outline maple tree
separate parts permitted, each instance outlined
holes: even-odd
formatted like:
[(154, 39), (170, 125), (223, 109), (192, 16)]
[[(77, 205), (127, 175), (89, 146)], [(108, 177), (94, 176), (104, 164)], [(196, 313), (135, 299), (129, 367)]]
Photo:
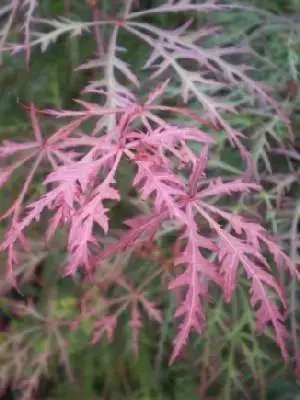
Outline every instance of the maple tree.
[[(77, 67), (78, 71), (96, 69), (102, 71), (102, 79), (90, 82), (81, 93), (99, 96), (99, 102), (77, 99), (75, 109), (37, 109), (33, 104), (23, 107), (29, 112), (35, 140), (25, 142), (3, 141), (0, 147), (0, 157), (3, 162), (0, 172), (1, 187), (8, 183), (16, 170), (26, 167), (27, 172), (22, 189), (12, 205), (0, 218), (8, 226), (0, 251), (7, 253), (7, 273), (13, 285), (22, 291), (16, 276), (20, 252), (30, 252), (30, 228), (42, 218), (46, 218), (45, 239), (49, 244), (60, 229), (67, 232), (67, 257), (61, 274), (74, 276), (83, 270), (91, 287), (82, 300), (81, 316), (70, 324), (74, 330), (82, 320), (93, 320), (93, 342), (100, 340), (104, 333), (112, 340), (120, 316), (129, 309), (133, 350), (138, 353), (139, 331), (143, 325), (142, 308), (150, 319), (160, 323), (162, 319), (159, 304), (147, 297), (146, 284), (137, 287), (126, 275), (126, 265), (115, 270), (116, 260), (122, 254), (138, 254), (145, 245), (154, 243), (167, 232), (166, 226), (172, 226), (177, 233), (170, 261), (176, 273), (167, 275), (168, 290), (177, 294), (177, 308), (173, 319), (179, 322), (170, 362), (174, 362), (188, 342), (191, 332), (203, 333), (206, 325), (206, 302), (212, 301), (210, 288), (215, 285), (220, 289), (226, 302), (230, 302), (238, 284), (240, 271), (251, 283), (250, 302), (256, 314), (258, 332), (262, 332), (271, 325), (284, 358), (288, 359), (286, 341), (288, 334), (284, 321), (287, 305), (283, 290), (274, 270), (274, 265), (281, 271), (286, 270), (297, 280), (300, 276), (297, 268), (261, 224), (226, 210), (221, 201), (229, 195), (238, 202), (239, 196), (261, 191), (262, 187), (254, 178), (252, 159), (242, 134), (226, 120), (227, 113), (238, 113), (238, 107), (220, 96), (221, 91), (241, 86), (255, 95), (257, 100), (274, 111), (290, 130), (289, 121), (263, 85), (252, 79), (247, 66), (230, 61), (230, 55), (243, 55), (249, 51), (245, 48), (230, 46), (209, 48), (201, 43), (204, 39), (219, 32), (221, 27), (196, 28), (192, 19), (173, 29), (161, 28), (144, 20), (149, 15), (181, 12), (194, 14), (247, 9), (243, 6), (208, 0), (200, 3), (189, 0), (171, 0), (149, 9), (133, 11), (134, 3), (128, 0), (121, 15), (103, 15), (99, 20), (95, 4), (93, 21), (81, 22), (65, 19), (47, 20), (33, 17), (38, 2), (31, 0), (24, 3), (24, 43), (7, 43), (4, 50), (16, 54), (25, 49), (27, 64), (35, 46), (41, 46), (43, 52), (61, 35), (69, 33), (73, 36), (94, 30), (98, 49), (96, 57)], [(225, 132), (230, 143), (245, 161), (247, 172), (238, 179), (227, 180), (207, 175), (209, 157), (221, 131)], [(149, 92), (143, 80), (126, 61), (126, 50), (118, 46), (118, 36), (123, 30), (149, 46), (152, 51), (144, 63), (144, 69), (151, 72), (148, 80), (156, 82), (156, 88)], [(111, 229), (111, 214), (114, 206), (125, 199), (136, 209), (136, 216), (122, 221), (123, 229)], [(135, 172), (130, 185), (130, 193), (122, 194), (117, 174), (123, 167), (123, 162), (127, 162)], [(27, 195), (41, 167), (48, 172), (43, 182), (44, 193), (33, 200)], [(59, 121), (61, 125), (52, 135), (44, 135), (38, 121), (45, 117)], [(108, 288), (112, 285), (118, 286), (124, 295), (109, 299)], [(174, 114), (182, 116), (187, 124), (172, 123)], [(190, 99), (198, 103), (199, 113), (188, 108)], [(108, 26), (111, 36), (102, 41), (100, 36)], [(168, 102), (170, 85), (176, 99)], [(89, 131), (82, 127), (87, 123), (94, 124)]]

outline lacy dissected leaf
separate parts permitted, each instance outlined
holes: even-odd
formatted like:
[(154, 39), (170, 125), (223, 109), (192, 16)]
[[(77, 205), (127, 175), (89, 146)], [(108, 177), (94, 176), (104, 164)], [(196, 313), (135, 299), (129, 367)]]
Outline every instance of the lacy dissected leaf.
[[(29, 254), (27, 237), (34, 222), (39, 221), (45, 231), (48, 242), (61, 227), (65, 227), (67, 248), (66, 273), (74, 275), (82, 266), (88, 274), (94, 297), (79, 317), (90, 323), (94, 344), (105, 334), (109, 340), (113, 340), (119, 316), (124, 314), (129, 322), (132, 346), (137, 354), (144, 313), (153, 321), (163, 323), (161, 310), (144, 288), (150, 281), (161, 274), (164, 267), (162, 257), (149, 258), (147, 268), (143, 264), (132, 267), (127, 253), (136, 255), (146, 241), (160, 246), (171, 231), (176, 243), (165, 250), (171, 254), (168, 266), (175, 269), (164, 274), (169, 280), (169, 290), (176, 293), (178, 303), (174, 319), (179, 322), (170, 363), (174, 361), (188, 341), (192, 330), (202, 335), (206, 325), (206, 310), (209, 302), (216, 300), (211, 296), (210, 285), (217, 285), (226, 302), (230, 302), (239, 284), (240, 272), (250, 282), (250, 302), (256, 314), (258, 332), (272, 327), (284, 358), (289, 357), (286, 346), (287, 330), (284, 323), (287, 306), (281, 283), (275, 277), (274, 268), (289, 271), (294, 278), (299, 278), (299, 271), (261, 225), (233, 213), (240, 206), (247, 206), (244, 197), (262, 189), (257, 184), (245, 182), (242, 177), (231, 181), (228, 177), (210, 178), (220, 173), (206, 168), (215, 141), (212, 136), (223, 130), (250, 167), (253, 163), (243, 135), (232, 123), (232, 114), (238, 115), (245, 105), (262, 108), (259, 112), (286, 120), (275, 101), (269, 97), (266, 87), (249, 76), (250, 66), (243, 64), (250, 52), (231, 38), (229, 46), (225, 30), (218, 26), (199, 26), (199, 20), (191, 18), (179, 26), (170, 28), (147, 17), (179, 13), (199, 14), (250, 8), (213, 0), (169, 0), (148, 8), (133, 10), (133, 2), (107, 2), (103, 8), (101, 2), (89, 1), (81, 6), (87, 10), (78, 21), (73, 19), (73, 3), (66, 2), (70, 12), (69, 17), (45, 18), (41, 18), (38, 0), (15, 1), (0, 6), (0, 16), (10, 15), (0, 31), (0, 51), (12, 54), (24, 50), (28, 68), (32, 49), (39, 45), (43, 52), (65, 35), (71, 36), (70, 59), (78, 65), (77, 71), (87, 70), (91, 79), (80, 93), (88, 98), (78, 98), (70, 110), (64, 103), (59, 110), (48, 109), (39, 112), (55, 124), (57, 130), (46, 139), (37, 120), (37, 111), (31, 104), (28, 108), (35, 141), (22, 142), (4, 141), (0, 146), (0, 187), (10, 183), (13, 174), (24, 168), (25, 183), (10, 209), (0, 218), (10, 223), (0, 250), (6, 250), (10, 277), (14, 273), (13, 266), (19, 263), (17, 244), (21, 244)], [(134, 210), (132, 219), (122, 213), (123, 230), (113, 231), (110, 221), (114, 202), (120, 202)], [(125, 159), (133, 169), (132, 188), (123, 195), (115, 175)], [(96, 52), (89, 60), (81, 60), (80, 43), (73, 38), (84, 33), (94, 37)], [(10, 43), (9, 32), (16, 20), (16, 9), (22, 10), (20, 30), (13, 38), (21, 36), (19, 43)], [(43, 187), (43, 195), (30, 195), (30, 188), (40, 177), (38, 173), (47, 174)], [(37, 387), (39, 374), (33, 371), (21, 387), (28, 398), (26, 384)], [(140, 47), (132, 50), (127, 44), (127, 34), (140, 42)], [(67, 359), (64, 339), (57, 336), (61, 357)], [(142, 274), (140, 268), (150, 274), (140, 286), (134, 286)], [(145, 67), (141, 71), (131, 56), (140, 56)], [(129, 280), (126, 267), (136, 269)], [(228, 144), (221, 140), (216, 154)], [(155, 79), (160, 83), (153, 90), (149, 88)], [(215, 44), (223, 36), (222, 45), (211, 45), (211, 38)], [(197, 153), (190, 144), (196, 142)], [(126, 292), (124, 296), (118, 296), (119, 291)], [(56, 96), (55, 82), (52, 89)]]
[[(203, 305), (204, 298), (208, 296), (208, 286), (209, 282), (217, 283), (223, 289), (225, 300), (229, 303), (236, 288), (239, 268), (243, 269), (247, 277), (251, 282), (251, 303), (256, 313), (258, 330), (262, 331), (271, 323), (275, 331), (277, 342), (286, 360), (288, 356), (286, 345), (287, 332), (284, 323), (284, 314), (280, 310), (274, 298), (274, 293), (281, 303), (284, 310), (286, 307), (286, 303), (282, 289), (272, 274), (272, 269), (263, 254), (263, 243), (267, 246), (277, 264), (278, 268), (287, 268), (295, 277), (299, 278), (299, 273), (289, 259), (284, 257), (282, 252), (272, 239), (267, 237), (266, 233), (260, 225), (247, 221), (241, 217), (229, 213), (207, 201), (210, 196), (225, 195), (238, 192), (244, 193), (253, 190), (258, 190), (259, 186), (238, 181), (224, 183), (219, 179), (205, 187), (200, 184), (198, 189), (193, 176), (191, 185), (193, 196), (186, 202), (185, 211), (188, 221), (184, 238), (186, 242), (179, 257), (174, 262), (184, 264), (185, 271), (171, 281), (169, 289), (185, 288), (184, 292), (184, 299), (179, 306), (174, 317), (182, 319), (178, 335), (174, 341), (174, 348), (171, 363), (176, 358), (187, 341), (192, 329), (202, 334), (205, 324), (205, 309)], [(197, 215), (201, 216), (208, 224), (210, 232), (203, 236), (195, 222)], [(203, 177), (206, 155), (205, 150), (194, 170), (199, 173), (200, 182)], [(216, 217), (225, 219), (232, 232), (224, 229), (216, 219)], [(214, 264), (207, 257), (202, 255), (203, 251), (216, 259)]]
[[(185, 268), (184, 272), (172, 280), (169, 286), (169, 290), (173, 290), (182, 287), (186, 287), (186, 293), (182, 301), (175, 314), (175, 318), (184, 317), (179, 327), (179, 332), (174, 341), (174, 347), (172, 357), (170, 362), (172, 363), (179, 354), (182, 348), (187, 342), (189, 335), (192, 330), (196, 330), (201, 335), (205, 327), (205, 309), (203, 305), (203, 297), (208, 298), (208, 282), (212, 281), (217, 284), (222, 286), (222, 280), (217, 270), (217, 266), (212, 263), (203, 256), (200, 249), (207, 248), (211, 250), (216, 250), (216, 246), (210, 241), (197, 234), (197, 227), (195, 223), (191, 224), (181, 239), (187, 242), (184, 247), (180, 256), (175, 261), (176, 264), (182, 264)], [(189, 213), (192, 211), (190, 207)], [(190, 229), (192, 225), (194, 229)]]
[(157, 211), (161, 210), (165, 207), (167, 207), (171, 215), (180, 219), (184, 217), (174, 198), (184, 195), (184, 186), (181, 180), (173, 174), (165, 171), (159, 167), (159, 166), (147, 161), (142, 161), (137, 163), (138, 169), (135, 179), (133, 183), (140, 187), (141, 197), (144, 200), (148, 199), (153, 193), (155, 206)]

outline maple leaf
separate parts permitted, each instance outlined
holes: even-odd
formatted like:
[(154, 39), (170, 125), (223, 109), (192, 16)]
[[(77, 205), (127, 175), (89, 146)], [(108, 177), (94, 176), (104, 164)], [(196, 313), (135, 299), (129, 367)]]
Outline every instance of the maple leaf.
[(93, 344), (97, 343), (102, 337), (105, 332), (109, 341), (112, 341), (117, 322), (117, 318), (114, 316), (103, 316), (98, 320), (94, 322), (93, 327), (93, 338), (92, 340)]
[(108, 209), (104, 207), (103, 200), (119, 200), (120, 198), (117, 190), (110, 186), (114, 182), (105, 182), (97, 187), (91, 195), (91, 200), (85, 203), (83, 207), (76, 211), (72, 216), (68, 242), (69, 258), (66, 270), (66, 274), (74, 274), (79, 266), (84, 266), (88, 273), (91, 269), (91, 263), (90, 259), (91, 255), (89, 248), (89, 244), (97, 245), (97, 241), (93, 235), (94, 225), (97, 224), (102, 228), (105, 233), (108, 231), (108, 224), (109, 220), (107, 214)]
[(138, 170), (133, 183), (135, 185), (140, 186), (141, 198), (144, 200), (148, 199), (154, 193), (154, 201), (156, 210), (162, 210), (166, 205), (171, 215), (180, 219), (185, 218), (179, 207), (177, 205), (174, 197), (178, 197), (184, 194), (182, 181), (171, 173), (169, 173), (158, 166), (153, 164), (151, 161), (140, 161), (142, 162), (137, 162)]
[[(176, 242), (173, 261), (181, 270), (169, 280), (169, 290), (177, 292), (179, 304), (174, 318), (179, 320), (179, 330), (175, 338), (171, 363), (177, 358), (192, 331), (204, 332), (206, 319), (206, 304), (210, 299), (210, 285), (219, 285), (226, 302), (230, 302), (238, 284), (239, 271), (243, 271), (251, 285), (251, 303), (256, 313), (258, 331), (262, 331), (272, 325), (284, 358), (287, 359), (286, 341), (287, 333), (284, 324), (286, 301), (280, 285), (272, 274), (273, 265), (265, 256), (266, 251), (272, 254), (276, 267), (288, 270), (295, 278), (299, 278), (299, 273), (291, 261), (261, 226), (224, 210), (216, 201), (233, 194), (239, 203), (239, 195), (261, 190), (259, 186), (239, 179), (227, 183), (219, 177), (213, 180), (205, 176), (211, 146), (216, 142), (204, 129), (225, 130), (231, 142), (251, 166), (251, 157), (244, 143), (245, 137), (228, 123), (226, 114), (238, 112), (231, 100), (219, 94), (241, 87), (249, 91), (264, 104), (268, 104), (286, 122), (277, 104), (269, 96), (264, 85), (256, 82), (248, 75), (249, 67), (229, 60), (232, 56), (244, 54), (249, 50), (234, 45), (210, 48), (204, 39), (223, 34), (221, 27), (205, 27), (194, 29), (193, 19), (174, 29), (160, 28), (142, 17), (164, 13), (183, 12), (206, 13), (216, 11), (250, 8), (214, 1), (170, 0), (144, 10), (131, 11), (132, 2), (126, 2), (125, 14), (119, 19), (99, 18), (91, 22), (80, 22), (67, 19), (48, 20), (34, 17), (37, 7), (37, 0), (24, 0), (24, 43), (8, 46), (14, 53), (24, 49), (28, 63), (31, 48), (40, 44), (43, 50), (64, 33), (75, 35), (95, 29), (98, 52), (97, 57), (80, 65), (77, 70), (101, 68), (100, 80), (90, 82), (82, 92), (101, 96), (101, 101), (74, 100), (80, 109), (42, 110), (39, 114), (58, 119), (70, 118), (71, 122), (62, 122), (62, 126), (48, 138), (43, 137), (34, 106), (25, 107), (29, 112), (35, 140), (23, 144), (5, 140), (0, 147), (0, 158), (4, 165), (0, 170), (0, 187), (10, 182), (12, 176), (20, 167), (25, 169), (34, 160), (26, 174), (25, 183), (17, 199), (1, 219), (10, 219), (10, 226), (0, 247), (0, 251), (7, 250), (9, 275), (13, 277), (13, 266), (18, 263), (17, 241), (27, 250), (26, 229), (39, 220), (46, 207), (50, 212), (49, 225), (45, 237), (49, 240), (61, 226), (66, 226), (68, 251), (66, 274), (74, 274), (82, 266), (91, 275), (96, 268), (103, 269), (103, 260), (127, 251), (135, 252), (146, 240), (153, 242), (161, 235), (165, 235), (169, 223), (179, 236)], [(153, 301), (147, 298), (143, 287), (136, 289), (130, 286), (122, 273), (110, 274), (109, 282), (100, 286), (103, 292), (114, 284), (127, 291), (126, 296), (110, 301), (97, 294), (96, 300), (102, 299), (104, 304), (87, 313), (94, 323), (93, 342), (97, 341), (105, 333), (110, 341), (113, 337), (119, 315), (128, 308), (134, 352), (138, 352), (139, 332), (143, 325), (142, 308), (153, 321), (162, 322), (161, 313)], [(137, 217), (123, 221), (125, 226), (118, 239), (110, 236), (110, 201), (122, 201), (115, 174), (124, 158), (136, 167), (133, 185), (138, 201), (130, 196), (124, 200), (143, 210)], [(118, 30), (125, 30), (149, 46), (151, 53), (146, 55), (144, 69), (148, 71), (151, 79), (162, 79), (166, 74), (171, 77), (145, 95), (146, 100), (140, 105), (135, 89), (144, 89), (140, 71), (135, 72), (126, 59), (126, 50), (118, 45)], [(28, 194), (34, 178), (42, 163), (46, 166), (48, 175), (44, 182), (46, 193), (33, 201)], [(195, 127), (174, 125), (170, 123), (170, 115), (189, 119)], [(112, 29), (104, 47), (99, 39), (99, 27)], [(81, 131), (82, 124), (96, 120), (95, 125), (87, 135)], [(12, 10), (11, 22), (15, 16), (17, 1), (5, 7), (4, 12)], [(48, 30), (30, 32), (33, 24), (48, 26)], [(190, 141), (196, 142), (202, 150), (200, 157), (191, 148)], [(0, 44), (6, 40), (9, 22), (0, 33)], [(199, 115), (190, 110), (190, 101), (199, 106)], [(170, 100), (174, 93), (181, 95), (181, 100), (177, 98)], [(34, 375), (31, 384), (36, 385), (37, 381)], [(176, 105), (180, 102), (187, 103), (184, 107)]]
[[(285, 309), (286, 302), (280, 286), (276, 280), (271, 274), (271, 268), (263, 254), (261, 243), (265, 243), (277, 262), (279, 268), (287, 268), (295, 277), (300, 278), (299, 273), (289, 259), (285, 257), (275, 242), (268, 238), (263, 228), (257, 224), (245, 221), (242, 217), (233, 215), (208, 202), (209, 196), (226, 195), (238, 192), (244, 193), (253, 190), (260, 190), (258, 185), (246, 183), (239, 180), (225, 183), (220, 178), (206, 187), (197, 183), (197, 178), (201, 181), (204, 176), (204, 172), (207, 161), (207, 151), (205, 147), (197, 164), (192, 172), (189, 184), (190, 194), (186, 200), (186, 204), (182, 203), (188, 220), (183, 237), (186, 243), (174, 263), (182, 263), (185, 268), (184, 272), (171, 280), (169, 287), (170, 290), (186, 287), (184, 299), (180, 304), (175, 314), (175, 318), (181, 318), (178, 334), (175, 339), (171, 363), (173, 362), (187, 342), (190, 333), (193, 329), (202, 334), (205, 324), (205, 310), (202, 299), (208, 297), (208, 282), (217, 284), (223, 289), (225, 301), (230, 302), (237, 285), (238, 268), (242, 267), (247, 277), (251, 282), (251, 304), (256, 311), (257, 321), (257, 328), (261, 333), (271, 322), (276, 334), (276, 339), (284, 358), (287, 359), (286, 341), (287, 333), (284, 323), (284, 318), (275, 302), (272, 298), (270, 290), (274, 292)], [(195, 219), (198, 214), (207, 221), (211, 234), (204, 236), (199, 232)], [(226, 230), (215, 220), (215, 216), (219, 216), (228, 221), (232, 228), (232, 233)], [(213, 264), (201, 254), (201, 249), (216, 257), (217, 261)]]
[[(179, 332), (174, 341), (173, 351), (170, 363), (172, 363), (179, 354), (182, 348), (187, 342), (190, 331), (195, 330), (202, 335), (205, 325), (205, 310), (202, 303), (203, 297), (208, 297), (208, 281), (210, 280), (222, 287), (222, 280), (217, 271), (217, 267), (203, 256), (200, 249), (205, 247), (211, 250), (216, 250), (216, 246), (210, 241), (199, 236), (197, 232), (197, 225), (193, 223), (193, 230), (191, 230), (191, 223), (181, 239), (186, 239), (187, 243), (179, 256), (174, 260), (175, 264), (180, 264), (184, 265), (185, 271), (172, 280), (169, 286), (169, 290), (173, 290), (182, 287), (187, 287), (185, 296), (173, 317), (178, 318), (183, 317), (183, 321), (179, 324)], [(189, 206), (187, 212), (190, 214), (193, 210)]]

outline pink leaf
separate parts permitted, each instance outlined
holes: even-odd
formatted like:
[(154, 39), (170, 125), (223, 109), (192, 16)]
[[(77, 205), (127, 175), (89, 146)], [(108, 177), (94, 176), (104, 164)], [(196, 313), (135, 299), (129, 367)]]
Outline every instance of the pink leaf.
[(104, 333), (106, 333), (108, 340), (111, 342), (113, 338), (116, 326), (117, 320), (115, 316), (103, 316), (93, 324), (93, 336), (92, 343), (94, 344), (98, 342), (102, 337)]

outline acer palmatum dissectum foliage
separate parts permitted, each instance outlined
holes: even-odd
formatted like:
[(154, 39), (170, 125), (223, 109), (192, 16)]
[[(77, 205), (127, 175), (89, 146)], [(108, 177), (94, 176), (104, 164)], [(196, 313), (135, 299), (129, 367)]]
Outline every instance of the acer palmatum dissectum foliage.
[(69, 357), (70, 347), (64, 336), (65, 325), (67, 325), (65, 315), (58, 306), (59, 299), (54, 299), (48, 294), (48, 301), (46, 304), (46, 309), (40, 310), (30, 300), (27, 304), (22, 301), (14, 301), (8, 298), (1, 298), (1, 309), (8, 311), (15, 317), (14, 324), (10, 325), (7, 329), (1, 329), (0, 336), (0, 358), (1, 362), (0, 375), (0, 394), (4, 395), (6, 387), (10, 385), (15, 390), (20, 392), (21, 400), (32, 400), (38, 389), (42, 378), (49, 375), (49, 369), (54, 356), (62, 363), (69, 378), (73, 381), (71, 370)]
[[(286, 304), (282, 291), (264, 254), (267, 249), (271, 253), (278, 268), (287, 270), (298, 279), (299, 274), (293, 264), (261, 226), (229, 213), (211, 201), (230, 195), (260, 190), (260, 186), (240, 180), (225, 183), (220, 177), (213, 181), (207, 180), (205, 176), (210, 148), (215, 142), (209, 134), (198, 128), (173, 125), (167, 120), (171, 113), (188, 117), (198, 125), (213, 129), (219, 127), (227, 132), (229, 138), (251, 166), (251, 158), (242, 141), (243, 137), (225, 119), (224, 112), (238, 112), (237, 108), (219, 98), (219, 89), (244, 86), (279, 113), (279, 109), (260, 84), (254, 82), (247, 74), (247, 67), (229, 62), (226, 57), (232, 54), (242, 54), (246, 50), (233, 46), (211, 49), (202, 44), (202, 39), (218, 32), (219, 28), (192, 29), (192, 21), (172, 30), (162, 29), (139, 20), (147, 15), (172, 12), (197, 12), (228, 11), (237, 7), (209, 1), (200, 4), (187, 0), (167, 2), (150, 10), (131, 11), (132, 2), (128, 1), (121, 19), (104, 17), (98, 21), (81, 22), (64, 19), (51, 21), (32, 17), (37, 4), (28, 1), (29, 9), (24, 27), (25, 42), (6, 46), (14, 53), (25, 50), (29, 60), (30, 49), (40, 44), (45, 51), (50, 43), (65, 33), (76, 35), (96, 27), (112, 27), (110, 38), (104, 49), (99, 45), (97, 58), (80, 65), (78, 69), (101, 68), (104, 72), (104, 79), (89, 84), (83, 92), (105, 95), (104, 105), (78, 100), (81, 110), (45, 110), (41, 113), (56, 118), (71, 118), (71, 122), (65, 124), (49, 138), (43, 137), (37, 118), (37, 111), (32, 105), (29, 110), (34, 132), (34, 140), (26, 143), (4, 142), (0, 148), (0, 158), (9, 163), (1, 169), (0, 182), (4, 186), (15, 171), (31, 163), (21, 192), (11, 207), (1, 218), (9, 221), (9, 228), (0, 249), (7, 252), (8, 274), (14, 285), (14, 269), (18, 263), (18, 249), (22, 246), (30, 251), (26, 237), (28, 230), (47, 209), (51, 214), (46, 234), (47, 241), (62, 227), (66, 227), (68, 232), (66, 275), (74, 275), (82, 266), (90, 277), (96, 269), (103, 269), (103, 261), (129, 249), (136, 249), (145, 241), (155, 241), (167, 222), (177, 223), (179, 233), (173, 264), (183, 266), (183, 271), (169, 281), (169, 290), (178, 292), (179, 303), (174, 318), (179, 320), (179, 330), (175, 339), (171, 363), (177, 357), (194, 329), (201, 334), (205, 328), (205, 302), (209, 295), (209, 285), (216, 284), (221, 288), (226, 302), (230, 301), (237, 285), (238, 271), (242, 270), (251, 283), (251, 303), (256, 312), (258, 330), (262, 331), (271, 324), (284, 358), (288, 357), (285, 342), (287, 334), (284, 324)], [(193, 115), (188, 108), (156, 104), (156, 100), (163, 99), (170, 80), (166, 81), (150, 94), (144, 104), (138, 104), (134, 89), (142, 86), (141, 80), (118, 54), (123, 50), (117, 46), (117, 34), (122, 28), (149, 46), (153, 51), (143, 66), (154, 71), (150, 79), (161, 79), (166, 74), (172, 76), (173, 86), (184, 102), (195, 101), (203, 111)], [(117, 173), (125, 159), (136, 168), (136, 173), (132, 184), (141, 200), (147, 205), (148, 213), (123, 222), (127, 228), (117, 241), (107, 246), (104, 238), (110, 235), (110, 204), (122, 201), (117, 179)], [(134, 348), (137, 349), (138, 333), (142, 323), (139, 307), (143, 306), (150, 318), (160, 322), (161, 318), (159, 311), (143, 294), (131, 288), (124, 277), (117, 277), (115, 283), (132, 294), (125, 303), (131, 310), (131, 322)], [(103, 300), (99, 318), (95, 323), (94, 341), (105, 332), (111, 339), (120, 311)], [(41, 164), (51, 170), (44, 182), (46, 193), (38, 199), (26, 204), (27, 193)], [(90, 135), (82, 132), (81, 125), (92, 118), (96, 120), (95, 128)], [(201, 154), (193, 152), (189, 145), (190, 141), (199, 143), (202, 149)], [(36, 32), (32, 27), (40, 24), (52, 28), (49, 32)], [(209, 229), (204, 235), (200, 230), (199, 220), (205, 221)], [(121, 83), (118, 74), (125, 78), (128, 84)], [(280, 307), (274, 299), (274, 295), (281, 303)], [(95, 40), (99, 43), (99, 31)], [(229, 228), (222, 227), (227, 223)]]
[[(208, 184), (204, 178), (208, 159), (209, 147), (215, 141), (200, 129), (175, 126), (156, 118), (153, 112), (155, 106), (150, 102), (144, 106), (132, 105), (126, 109), (109, 110), (96, 105), (83, 103), (84, 111), (64, 112), (45, 111), (46, 113), (61, 116), (74, 116), (75, 120), (44, 142), (41, 138), (35, 111), (32, 106), (30, 110), (37, 141), (24, 145), (5, 141), (0, 150), (2, 156), (14, 156), (14, 161), (9, 169), (20, 166), (27, 159), (35, 157), (34, 166), (44, 157), (54, 169), (46, 178), (47, 192), (39, 199), (28, 205), (25, 214), (20, 216), (20, 195), (7, 214), (11, 216), (13, 222), (0, 249), (9, 251), (10, 273), (13, 278), (13, 264), (16, 259), (16, 246), (20, 243), (26, 246), (26, 229), (38, 220), (45, 209), (51, 210), (52, 215), (46, 235), (48, 241), (61, 225), (68, 227), (68, 257), (65, 274), (74, 274), (83, 266), (90, 275), (95, 267), (101, 268), (100, 260), (128, 249), (138, 241), (154, 240), (165, 222), (175, 220), (180, 224), (182, 233), (178, 239), (180, 252), (173, 263), (185, 265), (184, 272), (172, 279), (169, 285), (170, 291), (181, 287), (181, 301), (174, 317), (181, 320), (178, 334), (174, 341), (173, 361), (187, 341), (191, 331), (195, 330), (200, 333), (205, 329), (205, 309), (202, 304), (209, 294), (209, 284), (216, 284), (222, 288), (225, 298), (229, 302), (236, 287), (238, 269), (242, 268), (252, 284), (251, 303), (256, 310), (258, 330), (263, 331), (270, 322), (276, 333), (276, 339), (286, 360), (288, 356), (285, 344), (287, 334), (282, 313), (269, 292), (274, 291), (285, 309), (286, 305), (281, 289), (272, 274), (271, 268), (263, 254), (264, 246), (271, 252), (278, 267), (288, 269), (294, 277), (300, 277), (292, 263), (269, 237), (261, 226), (225, 211), (210, 202), (211, 198), (222, 197), (236, 193), (244, 193), (260, 189), (259, 185), (238, 180), (224, 183), (220, 177)], [(121, 201), (116, 181), (116, 174), (121, 161), (126, 158), (136, 166), (136, 175), (133, 184), (142, 200), (152, 206), (151, 214), (124, 221), (130, 229), (110, 248), (103, 248), (100, 236), (96, 234), (96, 226), (100, 227), (105, 235), (109, 232), (109, 218), (107, 200)], [(118, 122), (116, 128), (104, 135), (91, 137), (75, 130), (84, 119), (103, 116), (115, 113)], [(206, 221), (210, 229), (210, 235), (202, 235), (197, 223), (200, 217)], [(200, 155), (192, 153), (187, 145), (190, 140), (201, 144), (203, 149)], [(135, 304), (132, 313), (132, 325), (138, 329), (142, 324)], [(114, 320), (104, 315), (102, 322), (98, 322), (98, 328), (111, 332), (114, 327), (102, 326)], [(230, 223), (230, 230), (226, 230), (217, 222), (220, 218)], [(158, 312), (154, 308), (150, 317), (160, 320)], [(136, 130), (134, 125), (139, 118), (142, 127)], [(26, 186), (31, 178), (33, 167), (26, 180)], [(215, 263), (209, 260), (210, 256), (215, 256)], [(157, 96), (151, 94), (151, 101)], [(89, 150), (82, 151), (83, 146)]]

